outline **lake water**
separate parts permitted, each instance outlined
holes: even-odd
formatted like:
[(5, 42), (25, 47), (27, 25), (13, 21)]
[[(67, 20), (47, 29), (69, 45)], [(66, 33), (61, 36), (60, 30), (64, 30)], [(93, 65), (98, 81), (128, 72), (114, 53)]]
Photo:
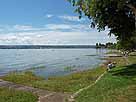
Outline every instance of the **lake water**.
[(27, 69), (31, 70), (38, 75), (45, 77), (54, 76), (60, 76), (65, 75), (78, 71), (90, 69), (95, 67), (104, 61), (100, 60), (100, 58), (104, 56), (104, 53), (108, 52), (107, 51), (106, 49), (95, 49), (91, 48), (93, 49), (0, 49), (0, 75), (6, 74), (7, 73), (13, 71), (27, 70)]

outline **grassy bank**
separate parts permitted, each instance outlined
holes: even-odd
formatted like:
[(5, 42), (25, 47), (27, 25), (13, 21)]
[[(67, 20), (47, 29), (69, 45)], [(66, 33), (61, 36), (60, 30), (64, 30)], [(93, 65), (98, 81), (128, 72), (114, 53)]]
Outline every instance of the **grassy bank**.
[(97, 84), (92, 87), (87, 90), (86, 90), (81, 93), (80, 93), (78, 97), (76, 97), (76, 102), (136, 102), (136, 56), (129, 56), (128, 59), (130, 63), (130, 65), (126, 65), (126, 59), (125, 59), (121, 57), (109, 58), (107, 59), (113, 61), (117, 62), (117, 67), (113, 69), (109, 72), (103, 77), (102, 78)]
[(21, 91), (16, 91), (12, 89), (2, 88), (1, 86), (0, 91), (0, 102), (37, 102), (38, 100), (37, 101), (38, 98), (30, 93)]
[[(119, 67), (115, 69), (115, 71), (113, 70), (109, 73), (108, 73), (94, 86), (83, 92), (76, 98), (77, 102), (136, 102), (136, 69), (135, 71), (136, 65), (132, 65), (134, 66), (129, 66), (125, 68)], [(135, 73), (135, 75), (133, 74), (131, 73)], [(135, 72), (132, 71), (134, 70)], [(128, 71), (130, 72), (127, 72)]]
[(53, 91), (66, 92), (72, 92), (72, 93), (80, 89), (81, 88), (85, 87), (94, 82), (99, 76), (100, 75), (105, 71), (105, 68), (98, 68), (90, 70), (87, 71), (79, 72), (72, 74), (62, 77), (51, 77), (47, 79), (49, 80), (46, 80), (33, 74), (32, 72), (18, 73), (11, 73), (3, 77), (2, 78), (2, 79), (16, 83), (25, 85), (32, 86), (38, 88), (45, 89)]

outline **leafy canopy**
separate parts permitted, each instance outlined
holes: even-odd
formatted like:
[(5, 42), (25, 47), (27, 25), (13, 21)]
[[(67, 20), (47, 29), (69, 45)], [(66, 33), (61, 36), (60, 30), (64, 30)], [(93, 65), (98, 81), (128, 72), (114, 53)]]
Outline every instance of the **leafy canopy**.
[(76, 7), (75, 12), (79, 13), (79, 18), (80, 18), (84, 15), (88, 17), (90, 19), (91, 23), (91, 27), (95, 27), (100, 31), (102, 31), (106, 29), (107, 28), (110, 30), (109, 35), (113, 34), (116, 36), (117, 40), (120, 45), (122, 49), (129, 50), (134, 49), (136, 45), (135, 36), (136, 38), (136, 29), (135, 25), (136, 21), (136, 0), (67, 0), (70, 2)]

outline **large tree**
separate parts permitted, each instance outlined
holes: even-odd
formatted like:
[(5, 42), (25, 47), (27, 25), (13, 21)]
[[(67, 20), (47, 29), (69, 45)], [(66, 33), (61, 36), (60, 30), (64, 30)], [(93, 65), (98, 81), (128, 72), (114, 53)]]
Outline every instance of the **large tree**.
[(109, 35), (114, 34), (117, 38), (118, 43), (121, 47), (119, 48), (126, 50), (134, 50), (132, 49), (136, 48), (136, 0), (67, 0), (70, 2), (75, 6), (75, 12), (78, 12), (79, 14), (79, 18), (80, 18), (84, 15), (88, 17), (90, 19), (91, 23), (91, 27), (95, 27), (100, 31), (104, 30), (107, 28), (110, 30)]

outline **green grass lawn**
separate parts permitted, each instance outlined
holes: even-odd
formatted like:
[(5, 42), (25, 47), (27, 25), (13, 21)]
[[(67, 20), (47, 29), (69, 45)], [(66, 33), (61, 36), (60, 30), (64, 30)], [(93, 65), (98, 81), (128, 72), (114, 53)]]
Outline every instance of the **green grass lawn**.
[(106, 69), (104, 68), (98, 68), (90, 70), (87, 71), (79, 72), (65, 76), (61, 77), (52, 77), (47, 79), (49, 80), (46, 80), (40, 77), (35, 76), (32, 72), (18, 73), (11, 73), (3, 77), (2, 78), (2, 79), (16, 83), (25, 85), (32, 86), (38, 88), (45, 89), (53, 91), (66, 92), (74, 92), (80, 89), (81, 88), (85, 87), (94, 82)]
[(116, 61), (118, 66), (117, 67), (113, 69), (104, 76), (102, 78), (97, 84), (92, 87), (86, 90), (79, 94), (76, 98), (76, 102), (136, 102), (136, 56), (129, 56), (128, 59), (131, 63), (131, 64), (127, 66), (124, 62), (125, 60), (123, 62), (123, 58), (112, 58), (112, 61)]
[(20, 91), (14, 91), (16, 90), (10, 89), (10, 90), (6, 88), (2, 88), (1, 86), (0, 91), (0, 102), (37, 102), (38, 101), (38, 97), (31, 94), (31, 93)]

